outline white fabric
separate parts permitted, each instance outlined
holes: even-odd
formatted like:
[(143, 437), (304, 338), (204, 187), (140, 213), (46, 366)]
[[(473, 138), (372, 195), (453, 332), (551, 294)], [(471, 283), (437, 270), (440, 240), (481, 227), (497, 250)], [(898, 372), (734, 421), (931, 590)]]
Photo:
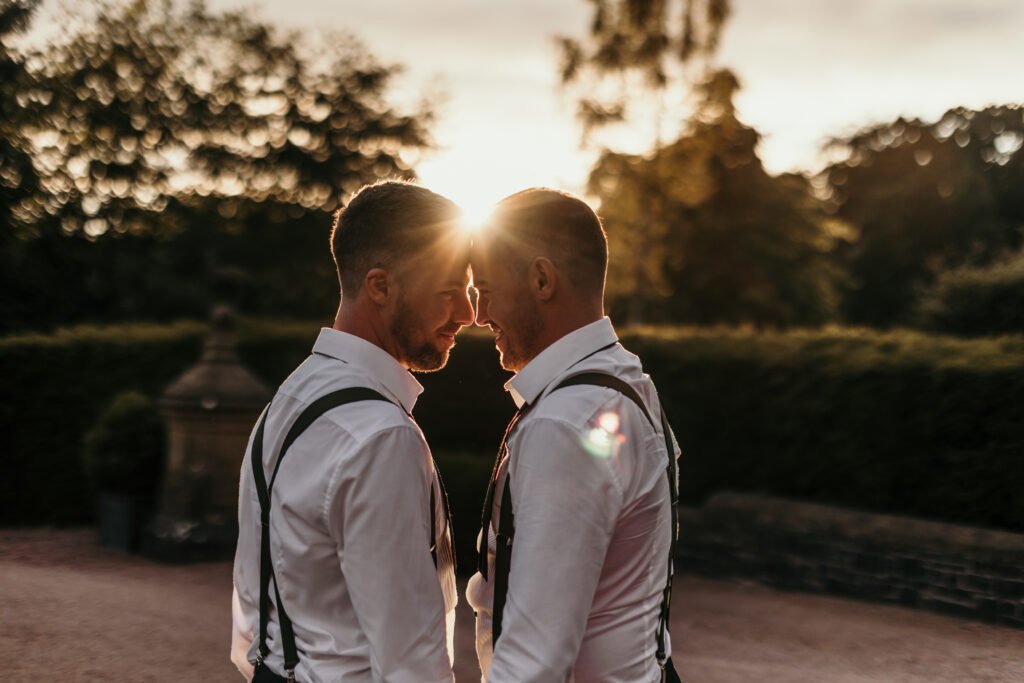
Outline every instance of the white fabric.
[[(517, 403), (535, 405), (510, 434), (508, 461), (501, 466), (488, 539), (489, 578), (493, 582), (495, 532), (506, 470), (510, 464), (515, 536), (502, 632), (494, 653), (490, 645), (493, 586), (478, 573), (468, 582), (467, 599), (477, 614), (477, 650), (485, 680), (494, 683), (590, 683), (643, 683), (661, 680), (655, 656), (655, 635), (666, 577), (670, 537), (670, 496), (665, 472), (667, 457), (660, 422), (660, 403), (650, 378), (644, 374), (638, 358), (618, 345), (586, 357), (618, 339), (606, 317), (564, 336), (537, 356), (505, 386)], [(654, 429), (634, 403), (617, 391), (593, 386), (568, 387), (546, 395), (564, 378), (585, 371), (604, 371), (628, 382), (644, 400), (657, 425)]]
[[(389, 402), (363, 401), (334, 408), (315, 421), (290, 447), (273, 487), (270, 524), (272, 562), (283, 602), (293, 622), (300, 660), (295, 676), (303, 682), (389, 682), (428, 683), (452, 680), (450, 646), (446, 649), (446, 633), (453, 633), (456, 596), (450, 537), (442, 510), (432, 458), (421, 431), (404, 410)], [(392, 356), (368, 341), (331, 329), (322, 329), (311, 355), (282, 385), (273, 399), (265, 428), (263, 461), (268, 483), (287, 429), (310, 402), (337, 389), (358, 386), (372, 388), (410, 411), (423, 388)], [(239, 503), (239, 537), (234, 566), (235, 603), (232, 657), (244, 675), (252, 676), (245, 663), (255, 663), (258, 652), (260, 511), (247, 448), (241, 471)], [(268, 666), (283, 674), (283, 654), (272, 588)], [(439, 553), (436, 571), (430, 555), (430, 485), (435, 488)]]

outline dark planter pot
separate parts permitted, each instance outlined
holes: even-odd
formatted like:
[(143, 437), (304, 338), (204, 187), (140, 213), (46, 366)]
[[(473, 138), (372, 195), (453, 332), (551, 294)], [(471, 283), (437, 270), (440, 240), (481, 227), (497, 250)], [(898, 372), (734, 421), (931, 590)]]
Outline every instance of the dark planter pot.
[(133, 552), (138, 546), (138, 540), (141, 527), (140, 506), (135, 496), (124, 494), (101, 492), (99, 496), (99, 512), (98, 516), (100, 544), (105, 547), (115, 548), (127, 552)]

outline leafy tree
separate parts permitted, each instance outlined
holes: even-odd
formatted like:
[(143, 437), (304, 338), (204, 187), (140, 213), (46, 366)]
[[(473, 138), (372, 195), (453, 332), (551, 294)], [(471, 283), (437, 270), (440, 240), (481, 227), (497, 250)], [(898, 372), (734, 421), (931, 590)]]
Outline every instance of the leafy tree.
[(731, 101), (739, 83), (729, 71), (719, 71), (701, 87), (702, 104), (687, 133), (647, 157), (606, 152), (596, 164), (589, 179), (589, 191), (601, 198), (601, 210), (610, 240), (609, 292), (613, 313), (632, 321), (753, 324), (775, 326), (818, 324), (833, 318), (839, 274), (830, 262), (834, 243), (848, 232), (844, 225), (828, 217), (804, 177), (796, 175), (768, 176), (756, 154), (757, 132), (738, 121)]
[(558, 38), (561, 55), (560, 77), (564, 86), (576, 88), (580, 95), (577, 112), (585, 133), (596, 127), (628, 121), (630, 114), (630, 103), (639, 95), (641, 99), (660, 98), (672, 87), (684, 85), (695, 79), (685, 71), (692, 65), (698, 69), (697, 81), (701, 80), (719, 41), (722, 29), (730, 13), (731, 0), (589, 0), (593, 10), (588, 35), (582, 40), (565, 37)]
[(5, 317), (18, 319), (25, 315), (22, 308), (25, 298), (30, 292), (14, 275), (22, 270), (25, 254), (23, 239), (25, 228), (25, 216), (20, 209), (38, 188), (38, 178), (29, 153), (29, 145), (23, 130), (27, 120), (22, 104), (31, 88), (32, 76), (27, 70), (23, 56), (12, 47), (12, 40), (26, 28), (37, 5), (37, 0), (0, 0), (0, 291), (5, 292)]
[(1024, 234), (1024, 151), (1024, 107), (1002, 106), (976, 111), (960, 108), (949, 110), (937, 123), (899, 119), (891, 123), (870, 127), (848, 138), (834, 140), (830, 146), (839, 159), (824, 171), (822, 178), (829, 207), (836, 216), (857, 226), (859, 238), (841, 246), (837, 255), (852, 276), (843, 294), (843, 314), (849, 322), (880, 326), (910, 324), (920, 289), (928, 287), (939, 272), (960, 266), (982, 265), (1021, 245)]
[(123, 6), (99, 5), (96, 21), (64, 42), (48, 46), (30, 57), (38, 81), (26, 109), (37, 123), (27, 129), (42, 185), (27, 206), (34, 231), (35, 279), (49, 282), (27, 324), (204, 314), (213, 298), (233, 298), (245, 311), (329, 315), (338, 291), (326, 247), (329, 213), (356, 187), (384, 176), (414, 176), (410, 162), (429, 146), (430, 105), (406, 114), (394, 109), (385, 97), (396, 67), (380, 64), (352, 37), (332, 36), (329, 41), (313, 42), (297, 34), (283, 34), (243, 12), (214, 13), (198, 1), (183, 9), (171, 2), (139, 0)]
[[(594, 127), (632, 122), (636, 102), (656, 102), (656, 133), (650, 153), (636, 156), (605, 150), (591, 171), (588, 189), (600, 202), (611, 245), (609, 291), (613, 313), (631, 322), (754, 323), (761, 325), (813, 324), (832, 318), (838, 274), (829, 264), (829, 250), (842, 231), (840, 222), (828, 220), (803, 177), (790, 175), (777, 178), (767, 175), (756, 153), (759, 133), (739, 122), (732, 101), (739, 84), (732, 72), (714, 69), (711, 63), (732, 4), (726, 0), (594, 0), (590, 31), (584, 40), (561, 39), (563, 85), (581, 91), (578, 113), (585, 135)], [(679, 138), (666, 144), (661, 138), (665, 116), (678, 122)]]

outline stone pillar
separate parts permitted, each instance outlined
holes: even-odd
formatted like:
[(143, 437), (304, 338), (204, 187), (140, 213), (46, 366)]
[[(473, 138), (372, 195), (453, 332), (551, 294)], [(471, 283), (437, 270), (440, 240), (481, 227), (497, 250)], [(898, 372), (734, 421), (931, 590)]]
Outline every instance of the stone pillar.
[(224, 306), (214, 311), (214, 329), (206, 339), (200, 361), (171, 384), (162, 394), (158, 405), (167, 424), (168, 440), (167, 459), (157, 514), (148, 530), (144, 548), (146, 554), (167, 561), (183, 561), (231, 557), (237, 536), (237, 506), (239, 473), (249, 435), (262, 409), (272, 396), (271, 390), (240, 363), (236, 353), (231, 311)]

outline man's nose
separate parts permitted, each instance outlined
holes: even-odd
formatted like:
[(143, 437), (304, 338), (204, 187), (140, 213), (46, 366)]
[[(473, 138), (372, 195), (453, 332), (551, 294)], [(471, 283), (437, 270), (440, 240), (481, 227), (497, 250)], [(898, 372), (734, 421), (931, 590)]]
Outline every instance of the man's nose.
[(482, 295), (478, 294), (477, 298), (476, 307), (475, 324), (480, 327), (485, 327), (490, 322), (487, 313), (487, 300)]
[(471, 301), (467, 292), (460, 297), (453, 313), (453, 321), (460, 325), (465, 326), (471, 324), (474, 319), (474, 313)]

